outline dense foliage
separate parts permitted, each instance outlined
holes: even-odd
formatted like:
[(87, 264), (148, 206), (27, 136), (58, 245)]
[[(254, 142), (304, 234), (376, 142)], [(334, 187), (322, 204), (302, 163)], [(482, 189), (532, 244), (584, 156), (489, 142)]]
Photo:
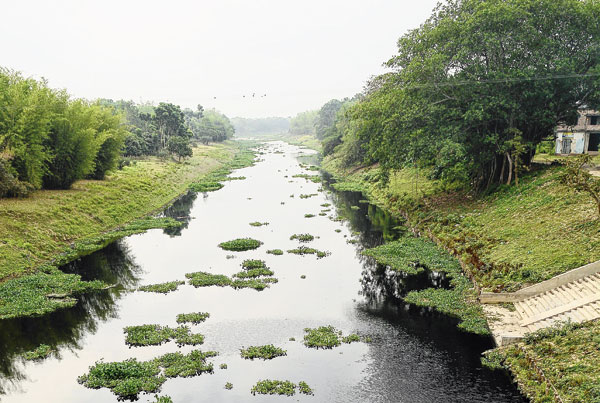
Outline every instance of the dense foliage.
[(71, 99), (65, 91), (54, 90), (48, 87), (46, 82), (23, 77), (16, 72), (0, 68), (0, 196), (24, 196), (31, 190), (43, 188), (68, 188), (76, 180), (86, 178), (102, 179), (107, 171), (115, 167), (118, 161), (126, 134), (125, 130), (121, 125), (121, 116), (97, 103)]
[[(401, 37), (398, 42), (398, 53), (386, 64), (392, 71), (371, 80), (358, 102), (349, 109), (336, 124), (338, 133), (330, 141), (347, 165), (378, 163), (386, 170), (414, 166), (431, 168), (431, 177), (480, 189), (494, 183), (511, 183), (531, 160), (538, 144), (552, 133), (558, 122), (574, 123), (579, 106), (597, 107), (600, 102), (600, 27), (597, 22), (600, 4), (591, 0), (451, 0), (438, 6), (431, 17), (418, 28)], [(325, 153), (332, 152), (325, 142)], [(328, 103), (328, 111), (336, 106)]]
[(122, 156), (158, 155), (162, 157), (173, 155), (180, 159), (192, 156), (192, 142), (222, 141), (232, 137), (234, 130), (227, 117), (215, 111), (206, 111), (199, 105), (195, 111), (169, 103), (161, 103), (156, 107), (149, 104), (136, 104), (131, 101), (115, 101), (104, 99), (93, 102), (71, 98), (66, 91), (49, 88), (46, 81), (23, 77), (20, 73), (0, 67), (0, 197), (24, 196), (34, 189), (67, 189), (78, 179), (103, 179), (106, 173), (118, 166)]

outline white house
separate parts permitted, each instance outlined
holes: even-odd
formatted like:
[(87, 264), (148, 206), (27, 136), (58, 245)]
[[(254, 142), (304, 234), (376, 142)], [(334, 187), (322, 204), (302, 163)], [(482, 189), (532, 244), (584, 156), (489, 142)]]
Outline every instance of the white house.
[(556, 129), (556, 142), (555, 153), (560, 155), (579, 154), (587, 153), (595, 155), (599, 153), (600, 137), (600, 112), (592, 110), (580, 110), (578, 120), (575, 126), (558, 125)]

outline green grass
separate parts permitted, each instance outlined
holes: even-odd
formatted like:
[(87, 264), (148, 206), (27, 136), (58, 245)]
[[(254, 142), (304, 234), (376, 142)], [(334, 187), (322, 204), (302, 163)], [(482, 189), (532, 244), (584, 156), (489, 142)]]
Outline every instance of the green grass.
[(176, 318), (176, 322), (181, 324), (182, 323), (187, 323), (198, 324), (203, 322), (210, 317), (210, 314), (206, 312), (196, 312), (194, 313), (182, 314), (178, 314)]
[(169, 282), (154, 284), (138, 287), (138, 291), (148, 292), (161, 293), (166, 294), (177, 290), (179, 286), (186, 283), (183, 281), (172, 281)]
[(197, 376), (207, 372), (213, 373), (213, 364), (207, 362), (207, 358), (214, 357), (218, 353), (211, 351), (205, 352), (195, 350), (186, 355), (179, 352), (166, 354), (155, 359), (147, 361), (139, 361), (134, 358), (119, 362), (97, 362), (89, 368), (88, 372), (78, 378), (78, 382), (88, 388), (96, 389), (103, 388), (108, 388), (121, 399), (137, 400), (138, 395), (142, 392), (151, 393), (158, 392), (164, 383), (169, 378)]
[(224, 250), (233, 251), (244, 251), (256, 249), (262, 245), (262, 242), (251, 238), (240, 238), (220, 243), (218, 246)]
[(305, 382), (301, 381), (297, 386), (294, 382), (266, 379), (258, 382), (252, 387), (251, 392), (254, 395), (258, 394), (269, 395), (280, 395), (291, 396), (295, 395), (297, 389), (302, 394), (313, 395), (313, 390)]
[[(495, 360), (509, 369), (515, 377), (522, 392), (534, 402), (547, 402), (556, 401), (552, 389), (555, 388), (560, 398), (565, 402), (600, 402), (600, 336), (600, 321), (595, 321), (582, 324), (560, 324), (552, 328), (544, 329), (532, 334), (519, 344), (509, 346), (495, 351), (494, 355), (500, 357)], [(533, 367), (532, 362), (537, 366), (537, 370)]]
[(319, 258), (325, 257), (331, 254), (330, 253), (330, 252), (325, 251), (321, 251), (317, 249), (313, 248), (310, 248), (303, 245), (302, 245), (297, 248), (288, 250), (286, 251), (289, 253), (300, 255), (314, 254)]
[(270, 249), (272, 250), (267, 250), (266, 253), (274, 255), (282, 255), (284, 254), (283, 250), (279, 249)]
[(290, 240), (297, 240), (301, 242), (309, 242), (314, 240), (315, 238), (314, 236), (308, 233), (303, 233), (305, 234), (292, 234), (294, 235), (290, 236)]
[(174, 328), (151, 324), (153, 325), (144, 325), (125, 327), (124, 330), (126, 337), (125, 343), (130, 346), (136, 346), (134, 347), (144, 346), (159, 345), (174, 339), (178, 345), (193, 345), (202, 344), (204, 340), (204, 336), (200, 334), (192, 334), (188, 326), (181, 326)]
[(152, 228), (164, 228), (182, 225), (169, 218), (139, 218), (160, 210), (187, 190), (189, 184), (198, 178), (225, 167), (231, 167), (240, 155), (247, 155), (248, 151), (239, 143), (227, 142), (212, 146), (201, 146), (194, 149), (194, 156), (183, 163), (163, 162), (155, 158), (140, 160), (135, 164), (109, 174), (106, 180), (84, 180), (76, 182), (69, 190), (46, 190), (34, 192), (30, 197), (23, 199), (0, 199), (0, 299), (0, 319), (22, 316), (37, 316), (74, 305), (78, 294), (102, 288), (107, 285), (97, 282), (85, 283), (77, 276), (60, 272), (57, 267), (102, 248), (120, 238)]
[(57, 352), (51, 346), (44, 344), (40, 344), (38, 347), (31, 351), (25, 352), (22, 357), (26, 360), (31, 360), (35, 361), (44, 359), (50, 356), (51, 354)]
[(256, 346), (251, 346), (245, 349), (242, 349), (240, 352), (242, 358), (252, 360), (256, 358), (265, 360), (269, 360), (278, 357), (287, 355), (286, 349), (284, 350), (271, 344), (270, 345)]
[(361, 340), (359, 335), (355, 334), (351, 334), (347, 336), (343, 336), (341, 331), (339, 331), (331, 325), (327, 326), (323, 326), (316, 328), (305, 328), (304, 345), (311, 348), (318, 348), (329, 349), (340, 346), (342, 342), (347, 344)]

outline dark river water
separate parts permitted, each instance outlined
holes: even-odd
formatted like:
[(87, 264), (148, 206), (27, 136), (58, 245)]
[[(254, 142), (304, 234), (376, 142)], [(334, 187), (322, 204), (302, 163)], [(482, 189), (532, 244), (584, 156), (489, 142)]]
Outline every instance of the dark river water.
[[(100, 279), (119, 285), (109, 290), (84, 296), (76, 306), (39, 318), (0, 321), (0, 399), (4, 402), (109, 402), (118, 400), (108, 389), (88, 390), (75, 380), (97, 361), (120, 361), (131, 357), (147, 360), (172, 351), (187, 352), (195, 347), (178, 347), (173, 341), (159, 346), (130, 348), (124, 344), (124, 326), (147, 324), (176, 325), (176, 314), (202, 311), (211, 313), (209, 320), (191, 328), (205, 335), (205, 344), (195, 348), (218, 351), (214, 373), (190, 378), (168, 379), (160, 394), (172, 396), (174, 402), (248, 402), (276, 401), (343, 402), (525, 402), (506, 374), (481, 368), (480, 353), (493, 346), (491, 340), (457, 331), (455, 319), (406, 305), (399, 298), (406, 290), (430, 286), (446, 287), (448, 281), (432, 272), (413, 279), (390, 273), (360, 255), (361, 250), (401, 236), (402, 226), (379, 208), (363, 202), (359, 193), (331, 192), (326, 185), (291, 176), (300, 173), (316, 174), (298, 165), (310, 151), (278, 142), (265, 145), (257, 165), (235, 171), (233, 175), (248, 178), (229, 182), (219, 192), (186, 195), (164, 213), (186, 223), (180, 231), (153, 230), (126, 238), (63, 268), (67, 271), (80, 273), (85, 279)], [(195, 288), (187, 284), (167, 295), (134, 291), (140, 285), (185, 279), (185, 273), (203, 271), (230, 275), (239, 271), (241, 261), (248, 258), (264, 259), (280, 281), (262, 292), (215, 287)], [(372, 342), (345, 344), (331, 350), (313, 350), (302, 345), (303, 328), (332, 325), (346, 333), (355, 332), (372, 337)], [(305, 380), (314, 390), (314, 396), (296, 395), (292, 397), (251, 395), (250, 390), (259, 379)], [(309, 245), (332, 253), (326, 257), (266, 254), (266, 249), (290, 249), (299, 245), (288, 238), (295, 233), (310, 233), (318, 237)], [(287, 350), (287, 355), (269, 361), (241, 359), (239, 350), (250, 345), (274, 344)], [(240, 237), (252, 237), (265, 243), (260, 249), (244, 252), (226, 252), (217, 247), (220, 242)], [(40, 362), (22, 361), (20, 354), (42, 343), (56, 347), (58, 354)], [(322, 202), (333, 204), (327, 216), (319, 216)], [(268, 226), (252, 227), (250, 221), (270, 222)], [(139, 395), (142, 402), (155, 400), (153, 395)], [(336, 211), (348, 219), (335, 222)], [(233, 390), (223, 389), (226, 382), (233, 383)], [(314, 194), (318, 196), (300, 199), (300, 194)], [(219, 369), (220, 363), (227, 363), (228, 369)], [(315, 218), (304, 218), (305, 213), (315, 214)]]

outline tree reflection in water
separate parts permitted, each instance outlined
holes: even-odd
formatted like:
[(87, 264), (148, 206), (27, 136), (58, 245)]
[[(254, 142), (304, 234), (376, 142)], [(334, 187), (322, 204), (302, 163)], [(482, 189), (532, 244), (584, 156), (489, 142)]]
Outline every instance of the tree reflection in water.
[(21, 370), (21, 355), (41, 344), (49, 345), (56, 351), (60, 360), (60, 351), (66, 349), (71, 351), (81, 349), (80, 342), (85, 334), (97, 332), (98, 323), (117, 317), (117, 302), (125, 290), (136, 287), (141, 269), (135, 264), (125, 244), (118, 241), (101, 250), (79, 259), (61, 268), (64, 272), (80, 274), (84, 280), (98, 279), (116, 286), (107, 290), (82, 295), (74, 307), (56, 311), (41, 317), (8, 319), (1, 321), (0, 332), (0, 394), (4, 394), (10, 389), (18, 388), (18, 383), (28, 378)]

